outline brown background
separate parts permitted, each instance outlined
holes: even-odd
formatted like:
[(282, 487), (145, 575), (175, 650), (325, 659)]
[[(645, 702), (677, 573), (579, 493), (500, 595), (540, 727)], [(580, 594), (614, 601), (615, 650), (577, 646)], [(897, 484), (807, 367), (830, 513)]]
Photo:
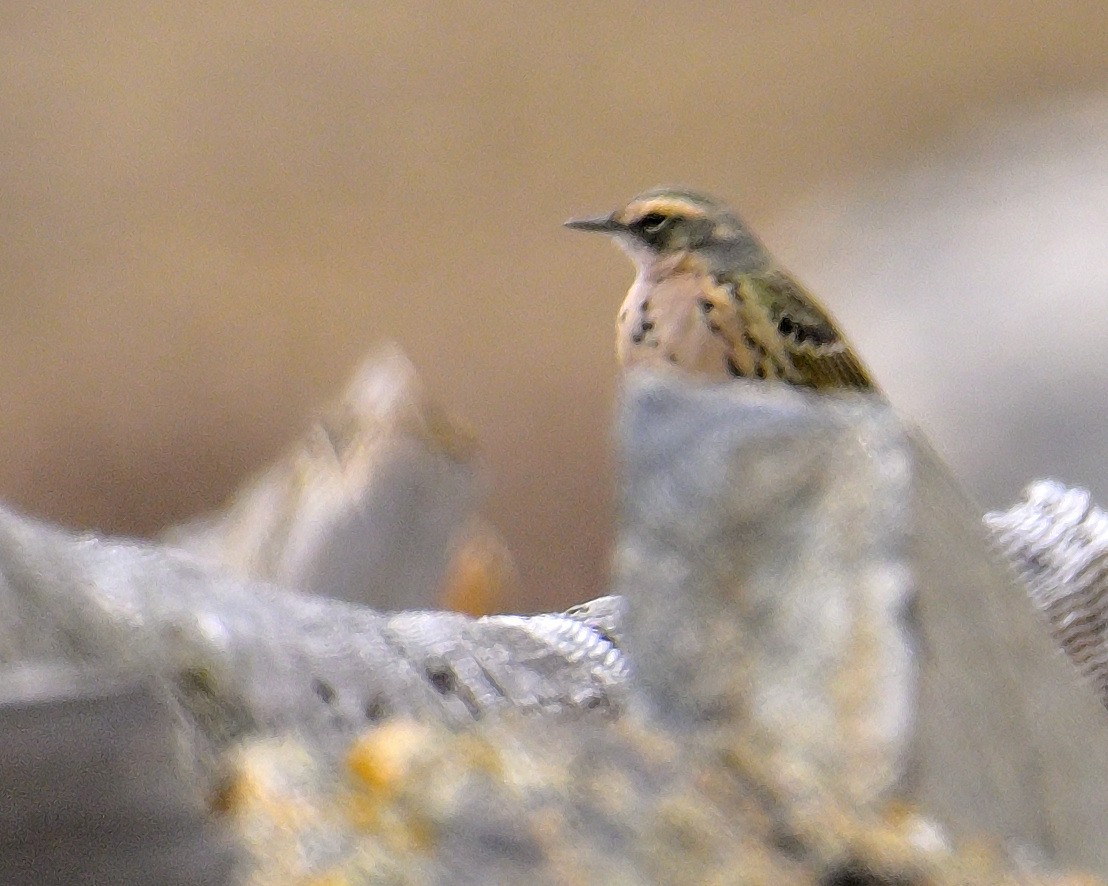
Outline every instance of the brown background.
[[(605, 210), (649, 184), (688, 182), (729, 198), (837, 312), (895, 401), (936, 433), (969, 483), (986, 499), (1006, 500), (1034, 473), (1097, 485), (1108, 441), (1102, 437), (1104, 321), (1108, 111), (1108, 13), (1103, 2), (857, 3), (299, 4), (277, 1), (257, 4), (172, 3), (6, 4), (0, 10), (0, 404), (0, 496), (26, 511), (76, 525), (143, 534), (212, 505), (292, 438), (375, 340), (397, 338), (441, 398), (481, 433), (491, 474), (487, 513), (503, 528), (521, 563), (527, 607), (577, 600), (603, 589), (611, 518), (608, 414), (616, 386), (610, 325), (631, 270), (608, 246), (558, 228), (569, 214)], [(987, 274), (976, 272), (977, 255), (993, 242)]]

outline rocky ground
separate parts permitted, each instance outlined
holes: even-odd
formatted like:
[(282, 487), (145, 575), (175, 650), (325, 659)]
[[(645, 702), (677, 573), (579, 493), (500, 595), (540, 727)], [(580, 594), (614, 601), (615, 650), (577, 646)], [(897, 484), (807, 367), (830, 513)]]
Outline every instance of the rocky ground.
[(10, 792), (0, 873), (3, 883), (605, 883), (898, 884), (1093, 883), (1108, 872), (1101, 825), (1107, 814), (1108, 721), (1095, 693), (1051, 641), (1049, 625), (995, 551), (998, 538), (1038, 590), (1100, 582), (1097, 511), (1064, 509), (1042, 494), (1008, 519), (993, 515), (994, 537), (923, 439), (881, 402), (861, 396), (830, 398), (764, 385), (701, 386), (663, 375), (630, 378), (619, 412), (620, 514), (611, 596), (556, 615), (474, 617), (430, 609), (444, 595), (461, 595), (476, 609), (503, 598), (513, 570), (492, 528), (472, 522), (472, 439), (425, 399), (412, 367), (393, 349), (371, 358), (299, 445), (210, 518), (169, 532), (167, 545), (74, 534), (6, 511), (0, 517), (0, 584), (4, 671), (0, 761)]

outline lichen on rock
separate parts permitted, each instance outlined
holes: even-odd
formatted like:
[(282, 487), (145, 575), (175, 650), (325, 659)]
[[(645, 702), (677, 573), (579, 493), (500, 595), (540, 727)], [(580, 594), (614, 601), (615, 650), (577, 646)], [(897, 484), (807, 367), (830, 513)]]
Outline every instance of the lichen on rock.
[[(194, 816), (200, 799), (241, 852), (236, 880), (251, 883), (545, 884), (604, 883), (898, 884), (1093, 883), (1051, 873), (1064, 865), (1108, 873), (1102, 823), (1108, 815), (1108, 722), (1094, 699), (1055, 655), (1041, 621), (994, 553), (977, 513), (923, 439), (883, 404), (863, 397), (830, 398), (766, 384), (703, 386), (665, 375), (633, 375), (623, 393), (619, 418), (620, 520), (611, 594), (557, 614), (474, 617), (432, 610), (383, 612), (339, 599), (352, 587), (400, 588), (425, 603), (451, 552), (462, 551), (458, 597), (481, 607), (512, 571), (492, 530), (473, 530), (466, 447), (456, 447), (441, 414), (422, 413), (411, 370), (394, 354), (364, 372), (345, 398), (361, 417), (332, 432), (330, 469), (300, 448), (193, 534), (176, 535), (187, 547), (78, 535), (0, 509), (0, 652), (8, 664), (9, 707), (0, 707), (0, 739), (20, 727), (13, 702), (48, 727), (70, 701), (26, 689), (16, 672), (44, 662), (139, 688), (135, 710), (160, 713), (159, 744), (178, 752), (146, 761), (151, 793), (172, 784), (170, 810), (193, 810), (189, 845), (150, 843), (150, 852), (201, 852), (213, 844)], [(1046, 508), (1002, 538), (1050, 608), (1075, 584), (1100, 582), (1102, 516), (1087, 507)], [(181, 884), (226, 883), (227, 869), (185, 865)], [(405, 494), (406, 478), (432, 489), (445, 476), (442, 508)], [(88, 713), (101, 736), (130, 726), (94, 703)], [(65, 783), (42, 789), (43, 808), (68, 801)], [(357, 516), (376, 502), (402, 526)], [(22, 832), (45, 844), (57, 838), (47, 829)]]

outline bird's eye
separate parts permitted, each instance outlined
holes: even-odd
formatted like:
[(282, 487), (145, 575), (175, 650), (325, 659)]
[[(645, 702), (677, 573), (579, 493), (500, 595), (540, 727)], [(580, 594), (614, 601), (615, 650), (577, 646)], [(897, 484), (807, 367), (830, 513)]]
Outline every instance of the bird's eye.
[(656, 212), (645, 214), (639, 221), (639, 225), (646, 233), (655, 233), (661, 229), (668, 220), (667, 216)]

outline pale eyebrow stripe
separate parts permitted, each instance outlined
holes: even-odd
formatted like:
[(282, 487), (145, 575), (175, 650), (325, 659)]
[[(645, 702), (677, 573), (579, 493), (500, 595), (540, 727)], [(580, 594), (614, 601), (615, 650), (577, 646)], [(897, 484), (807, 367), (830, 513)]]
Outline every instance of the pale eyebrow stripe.
[(708, 216), (705, 209), (680, 198), (656, 198), (648, 200), (636, 201), (627, 206), (624, 214), (627, 218), (640, 217), (654, 211), (672, 214), (678, 214), (690, 218), (703, 218)]

